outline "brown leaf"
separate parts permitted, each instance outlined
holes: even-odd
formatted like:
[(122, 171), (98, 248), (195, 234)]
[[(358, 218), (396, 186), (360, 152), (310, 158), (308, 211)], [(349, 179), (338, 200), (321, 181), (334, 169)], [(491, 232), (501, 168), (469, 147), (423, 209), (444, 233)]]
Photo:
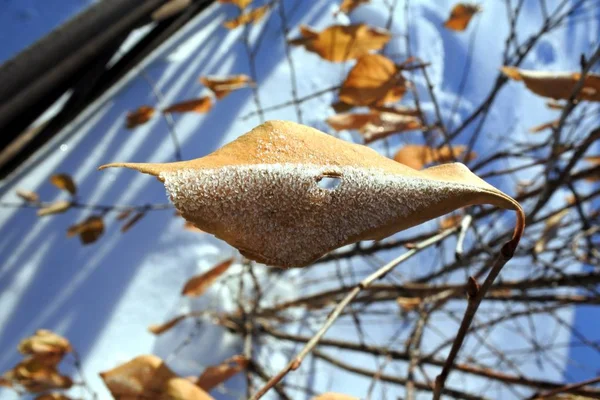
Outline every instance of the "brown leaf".
[(50, 181), (53, 185), (60, 189), (68, 192), (72, 195), (75, 195), (77, 191), (77, 188), (71, 176), (67, 174), (56, 174), (50, 177)]
[(61, 393), (55, 392), (53, 393), (47, 393), (36, 397), (34, 400), (71, 400), (73, 399)]
[(384, 138), (394, 133), (423, 128), (419, 120), (415, 117), (389, 113), (372, 111), (368, 113), (355, 113), (339, 114), (332, 116), (327, 119), (327, 123), (334, 129), (338, 131), (343, 130), (357, 130), (362, 134), (366, 144), (370, 143), (376, 140)]
[[(421, 169), (426, 165), (433, 163), (442, 163), (451, 162), (462, 157), (467, 149), (465, 145), (453, 145), (451, 150), (448, 146), (446, 146), (436, 149), (423, 145), (406, 145), (397, 152), (394, 157), (394, 160), (405, 165), (415, 169)], [(476, 158), (476, 153), (470, 152), (465, 161), (468, 162)]]
[(588, 156), (583, 159), (586, 161), (595, 164), (600, 164), (600, 155), (596, 155), (594, 156)]
[(205, 232), (197, 227), (192, 223), (188, 221), (185, 221), (184, 225), (184, 229), (192, 232), (205, 233)]
[(546, 248), (548, 242), (556, 236), (562, 220), (568, 213), (570, 209), (566, 208), (548, 218), (545, 222), (545, 226), (541, 236), (536, 242), (534, 248), (534, 253), (539, 254), (543, 252)]
[(117, 215), (116, 219), (120, 221), (125, 219), (129, 217), (132, 212), (135, 210), (130, 208), (124, 210)]
[(373, 111), (389, 113), (407, 116), (419, 116), (420, 112), (416, 109), (402, 106), (380, 106), (374, 105), (369, 108)]
[(219, 2), (224, 4), (226, 3), (230, 3), (235, 5), (242, 10), (252, 3), (252, 0), (219, 0)]
[(144, 217), (146, 213), (142, 211), (137, 213), (122, 225), (121, 229), (121, 233), (125, 233), (126, 232)]
[(534, 133), (538, 133), (543, 131), (547, 129), (553, 129), (558, 127), (559, 121), (560, 120), (555, 120), (553, 121), (552, 121), (535, 126), (529, 129), (529, 132)]
[(559, 110), (563, 110), (565, 107), (565, 105), (561, 103), (554, 100), (550, 100), (546, 102), (546, 106), (551, 109)]
[(155, 108), (148, 106), (142, 106), (134, 111), (128, 112), (126, 119), (126, 125), (127, 129), (132, 129), (149, 121), (153, 116), (155, 112)]
[(228, 95), (231, 91), (236, 90), (253, 85), (254, 83), (249, 76), (242, 74), (238, 75), (222, 77), (216, 77), (206, 76), (200, 78), (200, 82), (211, 90), (215, 95), (217, 99), (221, 99)]
[(209, 111), (212, 107), (212, 100), (209, 96), (205, 96), (200, 98), (177, 103), (166, 108), (161, 112), (166, 113), (183, 113), (188, 112), (205, 113)]
[(39, 216), (43, 216), (55, 214), (62, 213), (66, 212), (73, 204), (69, 201), (64, 200), (60, 200), (38, 209), (37, 214)]
[[(519, 68), (505, 66), (500, 69), (507, 77), (517, 81), (523, 81), (528, 89), (539, 96), (555, 99), (569, 99), (576, 89), (577, 84), (581, 77), (581, 73), (559, 72), (552, 72), (525, 70), (517, 69)], [(581, 100), (594, 101), (600, 101), (600, 74), (587, 74), (584, 80), (582, 88), (575, 99)]]
[(303, 25), (300, 26), (301, 37), (289, 41), (290, 44), (295, 45), (304, 46), (306, 50), (317, 54), (328, 61), (337, 62), (344, 62), (349, 60), (356, 59), (373, 51), (382, 49), (391, 38), (391, 34), (386, 30), (370, 27), (364, 24), (359, 24), (355, 25), (333, 25), (320, 32), (316, 32), (310, 27)]
[(444, 230), (456, 227), (460, 225), (464, 216), (461, 214), (453, 214), (448, 216), (447, 216), (440, 220), (439, 225), (440, 225), (440, 229)]
[(3, 376), (0, 376), (0, 387), (4, 387), (11, 388), (13, 387), (13, 385), (12, 381)]
[(197, 380), (196, 384), (203, 389), (208, 392), (220, 384), (226, 381), (246, 368), (248, 364), (248, 360), (242, 355), (236, 355), (226, 360), (219, 365), (207, 367)]
[(236, 18), (227, 21), (223, 24), (226, 28), (231, 30), (243, 25), (251, 23), (255, 24), (261, 20), (266, 14), (270, 7), (269, 2), (263, 6), (258, 7), (251, 10), (243, 13)]
[(376, 54), (371, 54), (360, 57), (356, 64), (350, 71), (340, 90), (339, 97), (340, 101), (357, 106), (365, 106), (380, 105), (397, 101), (402, 97), (406, 90), (406, 82), (394, 63), (386, 57)]
[(31, 355), (40, 360), (51, 360), (50, 364), (54, 365), (58, 364), (64, 355), (72, 351), (72, 347), (67, 339), (48, 330), (40, 329), (32, 336), (22, 340), (19, 344), (18, 347), (19, 352), (26, 355)]
[(339, 9), (339, 12), (342, 12), (348, 14), (350, 13), (361, 4), (366, 4), (370, 2), (370, 0), (342, 0), (342, 2)]
[(354, 397), (347, 395), (338, 393), (328, 392), (315, 397), (311, 400), (359, 400), (359, 398), (358, 397)]
[(141, 355), (128, 362), (110, 370), (99, 374), (115, 399), (140, 400), (145, 399), (168, 400), (212, 400), (212, 397), (188, 380), (179, 377), (167, 367), (161, 359), (152, 355)]
[(444, 24), (445, 28), (457, 31), (464, 31), (467, 27), (470, 21), (475, 14), (481, 11), (481, 6), (474, 4), (460, 3), (455, 5), (452, 9), (450, 16)]
[(62, 375), (57, 371), (56, 367), (47, 363), (43, 359), (35, 357), (30, 357), (25, 359), (15, 366), (7, 375), (7, 379), (16, 382), (25, 388), (31, 393), (38, 393), (56, 389), (65, 389), (69, 388), (73, 385), (73, 381), (67, 376)]
[(154, 11), (151, 16), (154, 21), (161, 21), (165, 19), (169, 18), (180, 13), (184, 10), (191, 4), (192, 0), (170, 0)]
[(181, 294), (189, 297), (196, 297), (200, 296), (230, 267), (234, 260), (235, 259), (231, 258), (218, 264), (210, 270), (203, 274), (191, 278), (185, 285)]
[(331, 106), (336, 113), (344, 113), (354, 108), (354, 105), (345, 103), (341, 101), (334, 102)]
[(168, 321), (162, 324), (156, 325), (151, 325), (148, 327), (148, 331), (156, 335), (159, 335), (171, 329), (177, 325), (180, 322), (189, 316), (187, 314), (183, 314), (175, 317)]
[(405, 312), (409, 312), (417, 308), (421, 303), (421, 299), (416, 297), (397, 297), (396, 301), (401, 310)]
[[(364, 146), (343, 141), (312, 128), (288, 121), (268, 121), (209, 155), (195, 160), (164, 164), (142, 163), (115, 163), (100, 167), (126, 167), (158, 177), (164, 184), (171, 199), (184, 218), (235, 247), (247, 258), (270, 265), (285, 267), (301, 267), (309, 264), (330, 251), (361, 240), (380, 240), (395, 233), (469, 205), (488, 204), (517, 211), (518, 221), (511, 245), (516, 246), (524, 225), (523, 211), (516, 201), (479, 178), (459, 163), (441, 165), (418, 171), (387, 158)], [(322, 187), (318, 183), (325, 177), (339, 181), (335, 188)]]
[(101, 216), (91, 216), (81, 222), (76, 224), (69, 227), (67, 231), (67, 237), (72, 237), (78, 234), (83, 245), (90, 244), (98, 240), (99, 237), (103, 234), (104, 230), (104, 224), (103, 220)]
[(39, 196), (34, 192), (26, 190), (18, 189), (16, 191), (17, 196), (18, 196), (25, 201), (31, 203), (35, 203), (39, 202)]

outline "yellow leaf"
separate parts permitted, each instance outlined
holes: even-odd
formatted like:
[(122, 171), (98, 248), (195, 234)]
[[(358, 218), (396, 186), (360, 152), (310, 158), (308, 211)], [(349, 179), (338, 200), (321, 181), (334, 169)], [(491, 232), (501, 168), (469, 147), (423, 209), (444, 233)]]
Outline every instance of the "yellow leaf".
[(146, 399), (169, 400), (212, 400), (212, 397), (188, 380), (179, 377), (167, 367), (161, 359), (152, 355), (141, 355), (128, 362), (110, 370), (99, 374), (115, 399), (139, 400)]
[[(426, 165), (433, 163), (440, 163), (451, 162), (457, 159), (462, 158), (467, 149), (465, 145), (453, 145), (451, 150), (447, 145), (437, 149), (422, 145), (406, 145), (397, 152), (394, 157), (394, 160), (405, 165), (415, 169), (421, 169)], [(471, 151), (464, 162), (469, 162), (476, 158), (476, 154)]]
[(197, 380), (196, 384), (207, 392), (213, 389), (213, 388), (229, 379), (247, 367), (248, 361), (243, 355), (236, 355), (215, 366), (211, 366), (207, 367)]
[(570, 209), (566, 208), (552, 216), (545, 221), (545, 226), (541, 236), (536, 242), (534, 248), (534, 253), (538, 254), (543, 252), (546, 248), (548, 242), (556, 236), (562, 220), (568, 213)]
[(327, 123), (334, 129), (338, 131), (343, 130), (357, 130), (362, 134), (366, 144), (370, 143), (376, 140), (384, 138), (392, 134), (422, 128), (420, 121), (415, 117), (384, 112), (372, 111), (368, 113), (355, 113), (339, 114), (332, 116), (327, 119)]
[(219, 0), (220, 3), (230, 3), (235, 5), (242, 10), (246, 8), (250, 3), (251, 5), (252, 0)]
[(373, 51), (382, 49), (391, 38), (391, 34), (386, 30), (370, 27), (364, 24), (359, 24), (355, 25), (332, 25), (319, 33), (306, 26), (300, 26), (300, 32), (302, 37), (288, 41), (290, 44), (304, 46), (308, 51), (316, 53), (324, 59), (334, 62), (342, 62), (360, 57)]
[(342, 102), (358, 106), (365, 106), (380, 105), (397, 101), (402, 97), (406, 90), (406, 82), (395, 64), (390, 60), (382, 55), (374, 54), (370, 54), (360, 57), (356, 64), (350, 71), (340, 90), (339, 98)]
[(396, 301), (401, 310), (405, 312), (409, 312), (417, 308), (421, 303), (421, 298), (399, 297), (396, 300)]
[(70, 226), (67, 231), (67, 237), (72, 237), (78, 234), (82, 243), (83, 244), (90, 244), (98, 240), (99, 237), (103, 234), (104, 230), (104, 223), (102, 217), (98, 216), (90, 216), (85, 220), (77, 224)]
[(481, 6), (474, 4), (460, 3), (454, 6), (448, 19), (444, 24), (446, 28), (457, 31), (464, 31), (467, 27), (470, 21), (475, 14), (481, 11)]
[(64, 200), (60, 200), (38, 209), (37, 214), (39, 216), (43, 216), (55, 214), (62, 213), (66, 212), (73, 204), (69, 201)]
[[(170, 197), (184, 218), (235, 247), (247, 258), (270, 265), (285, 267), (299, 267), (307, 265), (336, 248), (363, 240), (380, 240), (395, 233), (469, 205), (490, 204), (517, 211), (519, 219), (512, 245), (516, 245), (524, 227), (523, 211), (516, 201), (479, 178), (459, 163), (441, 165), (418, 171), (389, 159), (364, 146), (343, 141), (312, 128), (287, 121), (268, 121), (211, 154), (195, 160), (164, 164), (142, 163), (113, 163), (99, 168), (125, 167), (155, 176), (164, 183)], [(339, 184), (333, 189), (318, 185), (323, 178), (337, 179)]]
[(125, 233), (145, 216), (145, 212), (138, 212), (131, 218), (122, 225), (121, 229), (121, 233)]
[(245, 25), (251, 23), (255, 24), (261, 20), (266, 14), (269, 9), (270, 3), (265, 5), (243, 13), (239, 16), (231, 20), (226, 21), (223, 25), (228, 29), (234, 29), (242, 25)]
[(358, 397), (354, 397), (347, 395), (338, 393), (328, 392), (315, 397), (311, 400), (359, 400), (359, 398)]
[(250, 86), (254, 83), (249, 76), (242, 74), (238, 75), (223, 77), (214, 77), (206, 76), (200, 78), (200, 82), (210, 89), (218, 99), (222, 99), (232, 91), (235, 90)]
[[(577, 84), (581, 77), (581, 73), (559, 72), (551, 72), (524, 70), (513, 67), (504, 66), (500, 70), (508, 77), (517, 81), (523, 81), (528, 89), (539, 96), (555, 99), (569, 99), (576, 89)], [(583, 86), (575, 99), (581, 100), (594, 101), (600, 101), (600, 74), (587, 74), (583, 82)]]
[(148, 331), (156, 335), (159, 335), (171, 329), (177, 325), (180, 322), (189, 316), (187, 314), (183, 314), (175, 317), (168, 321), (162, 324), (156, 325), (152, 325), (148, 327)]
[(151, 16), (154, 21), (160, 21), (171, 17), (180, 13), (191, 4), (191, 0), (171, 0), (166, 3), (153, 12)]
[(212, 107), (212, 101), (209, 96), (205, 96), (200, 98), (186, 101), (175, 104), (170, 106), (163, 110), (163, 113), (183, 113), (188, 112), (205, 113), (209, 111)]
[(149, 121), (153, 116), (155, 112), (155, 108), (148, 106), (141, 106), (136, 110), (128, 113), (126, 119), (126, 125), (127, 129), (132, 129)]
[(348, 14), (352, 12), (355, 8), (362, 4), (365, 4), (370, 2), (370, 0), (343, 0), (338, 11)]
[(192, 297), (196, 297), (200, 296), (230, 267), (234, 260), (233, 258), (232, 258), (220, 263), (205, 273), (191, 278), (185, 285), (182, 291), (182, 295)]
[(18, 196), (25, 201), (31, 203), (35, 203), (39, 202), (39, 196), (34, 192), (26, 190), (18, 189), (16, 191), (17, 196)]
[(19, 344), (18, 347), (19, 352), (26, 355), (31, 355), (41, 360), (46, 360), (50, 359), (50, 364), (57, 365), (65, 354), (71, 352), (72, 348), (68, 340), (65, 338), (48, 330), (40, 329), (32, 336), (22, 340)]
[(543, 131), (547, 129), (553, 129), (557, 127), (558, 127), (559, 120), (555, 120), (553, 121), (552, 121), (535, 126), (529, 129), (529, 132), (534, 133), (538, 133)]
[(71, 176), (67, 174), (56, 174), (50, 177), (50, 181), (53, 185), (60, 189), (67, 191), (72, 195), (75, 195), (77, 191), (77, 188)]

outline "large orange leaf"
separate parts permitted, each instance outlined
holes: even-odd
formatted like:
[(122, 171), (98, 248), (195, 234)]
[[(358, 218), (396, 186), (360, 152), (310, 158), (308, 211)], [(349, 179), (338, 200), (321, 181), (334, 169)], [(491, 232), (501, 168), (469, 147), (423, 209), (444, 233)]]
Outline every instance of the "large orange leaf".
[[(433, 163), (443, 163), (453, 161), (463, 156), (467, 149), (465, 145), (453, 145), (452, 148), (445, 146), (436, 149), (423, 145), (406, 145), (399, 150), (394, 156), (394, 160), (405, 165), (415, 169), (421, 169), (428, 164)], [(468, 162), (472, 160), (476, 157), (476, 153), (470, 152), (465, 161)]]
[(190, 297), (196, 297), (200, 296), (230, 267), (234, 260), (235, 259), (231, 258), (220, 263), (205, 273), (191, 278), (185, 285), (182, 291), (182, 294)]
[[(184, 218), (192, 222), (201, 229), (226, 241), (248, 258), (271, 265), (286, 267), (306, 266), (333, 249), (362, 240), (380, 240), (392, 234), (466, 206), (476, 204), (490, 204), (517, 211), (519, 218), (513, 244), (518, 243), (524, 224), (523, 210), (515, 200), (480, 179), (460, 163), (446, 164), (419, 171), (391, 160), (364, 146), (346, 142), (312, 128), (287, 121), (268, 121), (211, 154), (195, 160), (164, 164), (142, 163), (115, 163), (100, 167), (126, 167), (158, 177), (164, 184), (171, 199)], [(333, 188), (323, 187), (318, 183), (325, 178), (337, 180), (339, 184)]]
[(81, 222), (76, 224), (69, 227), (67, 231), (67, 237), (72, 237), (78, 234), (82, 243), (83, 244), (90, 244), (96, 241), (103, 234), (104, 230), (104, 224), (103, 220), (101, 216), (91, 216)]
[(196, 382), (197, 385), (206, 391), (210, 391), (216, 386), (224, 382), (243, 370), (248, 366), (248, 359), (241, 355), (236, 355), (224, 361), (220, 364), (215, 366), (210, 366), (205, 369)]
[(372, 51), (382, 49), (391, 38), (391, 34), (386, 30), (370, 27), (364, 24), (358, 24), (356, 25), (333, 25), (320, 32), (316, 32), (312, 28), (302, 25), (300, 28), (301, 37), (296, 39), (290, 40), (289, 44), (304, 46), (308, 51), (316, 53), (323, 58), (329, 61), (336, 62), (343, 62), (348, 60), (355, 59)]
[(266, 14), (270, 7), (270, 4), (265, 4), (265, 5), (258, 7), (246, 12), (244, 12), (236, 18), (226, 21), (223, 25), (228, 29), (234, 29), (240, 26), (252, 23), (254, 24), (260, 21)]
[(139, 400), (147, 399), (166, 400), (212, 400), (212, 397), (188, 380), (179, 377), (167, 367), (161, 359), (152, 355), (143, 355), (135, 358), (128, 362), (108, 371), (99, 373), (111, 393), (116, 399)]
[(381, 55), (375, 54), (370, 54), (360, 57), (356, 64), (350, 71), (340, 90), (339, 98), (342, 102), (358, 106), (363, 106), (380, 105), (397, 101), (402, 97), (406, 90), (406, 82), (396, 65), (389, 59)]
[(476, 4), (458, 3), (452, 8), (450, 16), (444, 24), (446, 28), (457, 31), (463, 31), (467, 28), (470, 21), (475, 14), (481, 11), (481, 7)]
[(40, 329), (32, 336), (22, 340), (18, 346), (18, 350), (23, 354), (34, 356), (39, 360), (49, 360), (50, 362), (44, 364), (49, 364), (54, 365), (58, 364), (65, 354), (71, 352), (72, 348), (68, 340), (65, 338), (48, 330)]
[(200, 98), (186, 101), (174, 104), (164, 109), (162, 113), (183, 113), (187, 112), (204, 113), (208, 112), (212, 107), (212, 100), (209, 96), (205, 96)]
[[(539, 96), (555, 99), (569, 99), (574, 92), (581, 77), (579, 72), (572, 73), (568, 72), (552, 72), (524, 70), (513, 67), (504, 66), (501, 70), (508, 77), (517, 81), (523, 81), (528, 89)], [(587, 74), (584, 79), (583, 86), (576, 97), (576, 99), (590, 101), (600, 101), (600, 74)]]
[(223, 98), (232, 91), (253, 85), (253, 82), (249, 76), (241, 74), (239, 75), (220, 77), (205, 76), (200, 78), (200, 82), (210, 89), (215, 95), (219, 99)]

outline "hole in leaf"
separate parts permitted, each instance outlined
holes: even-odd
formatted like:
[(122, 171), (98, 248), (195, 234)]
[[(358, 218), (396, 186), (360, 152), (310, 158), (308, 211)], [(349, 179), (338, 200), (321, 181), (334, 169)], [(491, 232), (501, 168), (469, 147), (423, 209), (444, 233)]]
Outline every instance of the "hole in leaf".
[(328, 190), (333, 190), (337, 188), (341, 183), (341, 174), (332, 172), (328, 172), (317, 178), (317, 183), (320, 188)]

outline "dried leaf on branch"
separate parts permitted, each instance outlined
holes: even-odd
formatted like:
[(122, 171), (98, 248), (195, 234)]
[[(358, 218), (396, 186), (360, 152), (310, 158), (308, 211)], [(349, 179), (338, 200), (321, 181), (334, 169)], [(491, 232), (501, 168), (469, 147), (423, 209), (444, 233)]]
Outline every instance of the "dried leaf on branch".
[(211, 97), (207, 96), (203, 96), (203, 97), (174, 104), (162, 110), (163, 113), (183, 113), (190, 112), (201, 113), (205, 113), (209, 111), (212, 107), (212, 101)]
[(73, 204), (69, 201), (64, 200), (60, 200), (46, 206), (39, 208), (37, 212), (37, 216), (44, 216), (56, 214), (63, 213), (70, 209)]
[[(453, 145), (451, 149), (449, 146), (443, 146), (437, 149), (424, 145), (406, 145), (399, 150), (394, 156), (394, 160), (405, 165), (415, 169), (421, 169), (425, 166), (432, 163), (443, 163), (452, 162), (463, 157), (465, 152), (467, 151), (467, 147), (463, 145)], [(476, 153), (471, 151), (464, 162), (469, 162), (476, 158)]]
[(134, 215), (122, 225), (121, 230), (120, 228), (121, 233), (125, 233), (141, 220), (146, 214), (144, 211), (139, 211), (141, 212), (138, 212)]
[(153, 116), (155, 112), (155, 108), (148, 106), (142, 106), (134, 111), (128, 112), (126, 119), (126, 125), (127, 129), (132, 129), (149, 121)]
[(540, 238), (536, 242), (534, 248), (534, 253), (539, 254), (543, 252), (546, 249), (547, 243), (557, 235), (559, 230), (560, 224), (564, 217), (569, 213), (569, 209), (565, 208), (552, 216), (545, 221), (544, 229)]
[(38, 396), (33, 400), (72, 400), (72, 398), (65, 395), (61, 393), (55, 392), (53, 393), (49, 393)]
[(224, 273), (225, 273), (232, 264), (235, 259), (231, 258), (220, 263), (205, 273), (191, 278), (185, 285), (182, 291), (182, 295), (193, 297), (199, 297)]
[(317, 396), (312, 399), (313, 400), (359, 400), (359, 398), (343, 394), (337, 393), (329, 392)]
[[(528, 89), (539, 96), (555, 99), (568, 99), (575, 93), (578, 83), (581, 78), (581, 73), (541, 71), (524, 70), (513, 67), (504, 66), (501, 70), (508, 77), (517, 81), (523, 81)], [(583, 81), (583, 85), (575, 98), (578, 100), (595, 101), (600, 101), (600, 74), (587, 74)]]
[(363, 4), (366, 4), (370, 2), (370, 0), (342, 0), (342, 2), (340, 5), (339, 12), (341, 12), (347, 14), (351, 13), (354, 9)]
[(64, 190), (74, 196), (77, 192), (77, 188), (75, 183), (71, 176), (67, 174), (56, 174), (50, 177), (50, 182), (59, 189)]
[(219, 0), (220, 3), (225, 4), (233, 4), (235, 5), (242, 10), (246, 8), (247, 6), (251, 4), (253, 0)]
[(135, 358), (128, 362), (110, 370), (99, 374), (115, 399), (127, 399), (136, 400), (149, 399), (172, 400), (212, 400), (212, 397), (188, 380), (180, 377), (170, 370), (160, 358), (152, 355), (143, 355)]
[(357, 106), (366, 106), (381, 105), (398, 101), (403, 96), (407, 89), (407, 84), (394, 62), (384, 56), (376, 54), (370, 54), (360, 57), (355, 66), (351, 69), (340, 90), (339, 97), (340, 101), (349, 104)]
[(156, 325), (152, 325), (148, 327), (148, 331), (156, 335), (159, 335), (171, 329), (177, 325), (180, 322), (187, 318), (188, 316), (187, 314), (183, 314), (175, 317), (168, 321), (162, 324)]
[(171, 0), (166, 3), (153, 12), (151, 16), (154, 21), (161, 21), (165, 19), (169, 18), (182, 12), (191, 4), (192, 0)]
[(449, 17), (444, 24), (445, 28), (457, 31), (464, 31), (468, 27), (469, 23), (474, 15), (481, 11), (481, 7), (476, 4), (460, 3), (455, 5), (452, 9)]
[(355, 25), (332, 25), (320, 32), (318, 32), (305, 25), (300, 26), (301, 37), (288, 42), (293, 45), (304, 46), (307, 51), (314, 52), (324, 59), (333, 62), (342, 62), (354, 59), (374, 51), (382, 49), (390, 40), (391, 34), (386, 30), (378, 28), (370, 27), (364, 24), (359, 24)]
[(71, 343), (65, 338), (51, 331), (43, 329), (40, 329), (32, 336), (22, 340), (19, 344), (18, 347), (19, 352), (23, 354), (33, 356), (39, 360), (50, 360), (53, 365), (58, 364), (64, 355), (72, 351)]
[(528, 130), (532, 133), (538, 133), (548, 129), (554, 129), (558, 127), (559, 121), (560, 120), (555, 120), (553, 121), (547, 122), (533, 127)]
[(103, 220), (101, 216), (90, 216), (85, 220), (77, 224), (70, 226), (67, 231), (67, 237), (72, 237), (78, 234), (83, 245), (90, 244), (98, 240), (104, 231), (104, 224)]
[(30, 191), (21, 189), (17, 189), (16, 192), (17, 196), (18, 196), (23, 200), (29, 203), (35, 203), (39, 202), (39, 197), (37, 193)]
[(246, 368), (248, 364), (248, 359), (241, 355), (236, 355), (222, 362), (221, 364), (207, 367), (197, 380), (196, 384), (203, 389), (208, 392), (220, 384), (226, 381)]
[(252, 86), (254, 83), (248, 75), (241, 74), (237, 75), (222, 77), (205, 76), (200, 78), (200, 82), (211, 90), (215, 95), (217, 99), (221, 99), (228, 95), (232, 91), (247, 87)]
[(12, 382), (15, 382), (22, 386), (30, 393), (39, 393), (51, 390), (60, 389), (68, 389), (74, 384), (70, 377), (60, 374), (55, 365), (47, 362), (42, 358), (38, 358), (34, 356), (25, 359), (19, 363), (12, 369), (5, 373), (4, 378)]
[(366, 113), (355, 113), (339, 114), (332, 116), (327, 119), (327, 123), (334, 129), (338, 131), (343, 130), (358, 130), (362, 135), (366, 144), (373, 142), (373, 141), (387, 137), (393, 134), (422, 128), (420, 120), (412, 116), (408, 116), (384, 112), (383, 113), (373, 111)]
[(223, 25), (228, 29), (234, 29), (240, 26), (245, 25), (251, 23), (255, 24), (261, 20), (266, 14), (270, 7), (269, 3), (264, 5), (256, 8), (249, 11), (244, 12), (236, 18), (226, 21)]
[[(483, 181), (459, 163), (442, 165), (418, 171), (389, 159), (364, 146), (346, 142), (309, 127), (287, 121), (268, 121), (206, 157), (188, 161), (163, 164), (141, 163), (115, 163), (100, 167), (125, 167), (156, 176), (163, 182), (176, 207), (184, 217), (206, 232), (213, 234), (237, 248), (247, 258), (271, 265), (285, 267), (301, 267), (309, 264), (330, 251), (342, 246), (362, 240), (379, 240), (397, 232), (471, 204), (489, 204), (518, 211), (519, 223), (515, 233), (515, 242), (523, 230), (523, 211), (515, 200)], [(340, 180), (334, 189), (320, 187), (319, 182), (325, 177)]]
[(397, 297), (396, 301), (398, 305), (403, 312), (409, 312), (415, 310), (421, 303), (421, 299), (417, 297)]

